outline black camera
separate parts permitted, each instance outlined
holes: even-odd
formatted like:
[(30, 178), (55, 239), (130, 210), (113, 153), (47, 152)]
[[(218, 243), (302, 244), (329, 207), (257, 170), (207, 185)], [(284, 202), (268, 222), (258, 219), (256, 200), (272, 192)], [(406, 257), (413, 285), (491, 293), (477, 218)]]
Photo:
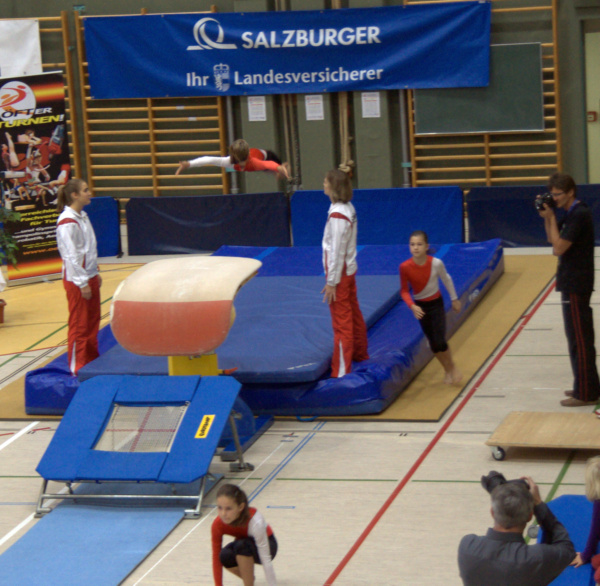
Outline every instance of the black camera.
[(481, 483), (484, 489), (489, 493), (492, 493), (493, 489), (500, 485), (507, 483), (515, 483), (522, 484), (529, 491), (529, 486), (527, 482), (523, 479), (506, 480), (503, 474), (496, 471), (490, 471), (487, 476), (481, 476)]
[(535, 208), (539, 211), (543, 211), (545, 203), (548, 208), (552, 209), (556, 207), (556, 203), (551, 193), (547, 192), (541, 195), (538, 195), (534, 201)]

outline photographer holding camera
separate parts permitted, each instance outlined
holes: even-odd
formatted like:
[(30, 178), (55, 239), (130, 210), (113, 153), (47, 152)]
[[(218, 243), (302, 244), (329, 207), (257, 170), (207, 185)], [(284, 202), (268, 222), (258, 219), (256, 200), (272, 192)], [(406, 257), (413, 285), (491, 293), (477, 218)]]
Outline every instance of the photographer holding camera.
[[(458, 559), (460, 575), (465, 586), (543, 586), (550, 583), (574, 560), (576, 553), (567, 531), (542, 500), (537, 485), (530, 477), (508, 481), (500, 474), (492, 472), (486, 477), (482, 477), (482, 484), (491, 495), (491, 513), (494, 520), (494, 527), (489, 529), (485, 536), (465, 535), (459, 544)], [(534, 514), (539, 525), (544, 531), (544, 543), (528, 546), (523, 537), (523, 531)]]
[[(592, 212), (587, 205), (576, 198), (576, 184), (570, 175), (555, 172), (549, 179), (548, 187), (550, 193), (536, 198), (536, 208), (543, 219), (548, 242), (552, 245), (554, 255), (559, 257), (556, 278), (556, 290), (561, 292), (563, 318), (574, 379), (573, 390), (564, 391), (567, 398), (561, 401), (561, 406), (574, 407), (596, 404), (600, 395), (600, 383), (596, 366), (596, 355), (592, 309), (590, 303), (594, 282), (594, 230)], [(567, 212), (564, 218), (558, 223), (553, 207), (561, 208)]]

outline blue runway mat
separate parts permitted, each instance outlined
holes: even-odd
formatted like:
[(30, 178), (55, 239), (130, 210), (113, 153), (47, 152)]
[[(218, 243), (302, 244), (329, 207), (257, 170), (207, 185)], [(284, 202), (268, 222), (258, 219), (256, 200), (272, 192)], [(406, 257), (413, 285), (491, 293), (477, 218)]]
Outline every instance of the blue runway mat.
[(80, 505), (61, 505), (43, 518), (20, 539), (0, 556), (0, 574), (2, 584), (13, 586), (114, 586), (122, 582), (175, 527), (184, 516), (184, 509), (154, 508), (116, 508)]

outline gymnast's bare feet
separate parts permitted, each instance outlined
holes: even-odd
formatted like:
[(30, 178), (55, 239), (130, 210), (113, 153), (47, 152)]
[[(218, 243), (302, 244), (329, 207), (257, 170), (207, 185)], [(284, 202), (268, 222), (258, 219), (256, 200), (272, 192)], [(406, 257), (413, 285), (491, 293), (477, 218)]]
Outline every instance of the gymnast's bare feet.
[(464, 376), (462, 374), (455, 366), (452, 371), (445, 373), (444, 382), (446, 384), (459, 384)]

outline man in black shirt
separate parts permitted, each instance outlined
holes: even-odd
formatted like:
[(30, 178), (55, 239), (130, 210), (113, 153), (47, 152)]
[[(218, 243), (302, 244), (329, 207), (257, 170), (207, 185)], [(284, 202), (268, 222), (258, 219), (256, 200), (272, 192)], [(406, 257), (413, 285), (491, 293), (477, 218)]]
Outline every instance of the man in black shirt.
[(561, 292), (563, 317), (574, 379), (573, 391), (565, 391), (567, 398), (561, 401), (561, 405), (568, 407), (596, 404), (600, 396), (600, 383), (596, 366), (595, 340), (592, 311), (590, 301), (594, 283), (594, 230), (592, 213), (587, 205), (576, 198), (576, 184), (570, 175), (555, 172), (549, 179), (548, 187), (557, 207), (566, 211), (565, 217), (558, 224), (554, 211), (545, 204), (539, 214), (543, 219), (548, 242), (552, 245), (554, 254), (559, 257), (556, 279), (556, 289)]
[[(575, 559), (576, 553), (567, 531), (542, 500), (537, 486), (531, 478), (523, 478), (527, 483), (508, 482), (497, 486), (491, 491), (492, 515), (495, 527), (489, 529), (485, 536), (465, 535), (459, 544), (458, 559), (460, 575), (465, 586), (547, 586)], [(543, 543), (528, 546), (523, 537), (523, 531), (534, 514), (544, 533)]]

